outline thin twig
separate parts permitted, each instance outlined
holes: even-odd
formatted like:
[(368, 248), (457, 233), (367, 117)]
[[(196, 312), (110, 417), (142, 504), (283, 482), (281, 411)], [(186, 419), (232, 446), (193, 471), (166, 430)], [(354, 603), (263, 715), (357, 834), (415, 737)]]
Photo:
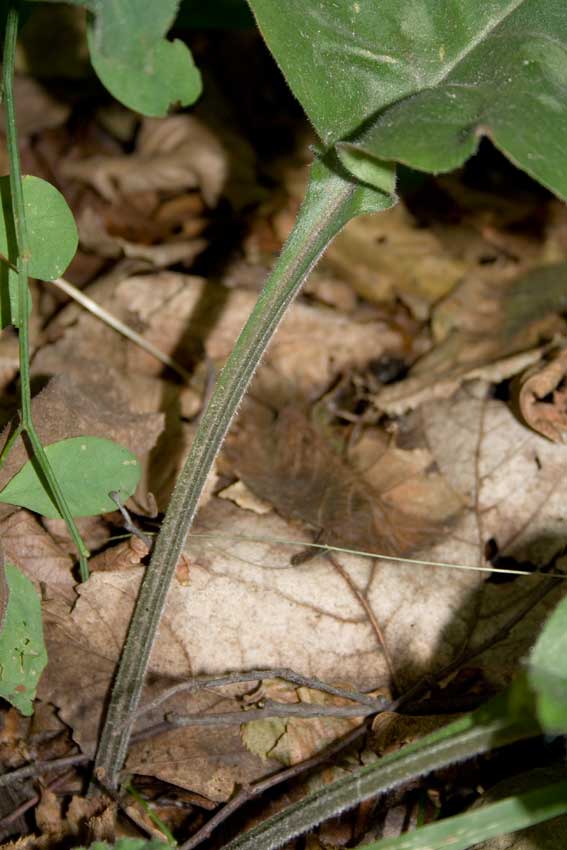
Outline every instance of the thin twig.
[(82, 753), (46, 761), (37, 761), (14, 770), (0, 775), (0, 788), (1, 788), (30, 777), (34, 777), (60, 768), (74, 765), (85, 764), (93, 760), (91, 757)]
[(310, 677), (297, 673), (288, 667), (252, 670), (247, 672), (235, 672), (219, 677), (200, 677), (188, 680), (173, 686), (164, 691), (156, 698), (140, 707), (136, 713), (137, 718), (155, 709), (164, 702), (176, 695), (183, 692), (192, 693), (205, 689), (250, 682), (257, 682), (268, 679), (283, 679), (295, 685), (308, 687), (335, 696), (345, 698), (377, 710), (382, 710), (386, 701), (361, 692), (330, 685), (315, 677)]

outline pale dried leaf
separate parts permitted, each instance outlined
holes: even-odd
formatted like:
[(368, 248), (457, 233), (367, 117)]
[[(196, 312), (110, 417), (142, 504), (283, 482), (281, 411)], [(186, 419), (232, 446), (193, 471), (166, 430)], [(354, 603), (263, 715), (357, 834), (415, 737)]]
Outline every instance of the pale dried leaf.
[[(260, 516), (213, 497), (208, 502), (186, 550), (190, 568), (173, 582), (152, 660), (145, 701), (168, 684), (197, 675), (283, 666), (336, 683), (347, 681), (360, 690), (388, 685), (391, 673), (374, 625), (380, 625), (399, 689), (452, 661), (467, 641), (477, 647), (529, 602), (530, 612), (503, 642), (477, 660), (485, 681), (499, 686), (508, 682), (564, 587), (557, 588), (536, 606), (531, 596), (541, 577), (520, 578), (511, 585), (486, 584), (482, 573), (336, 554), (341, 570), (323, 556), (299, 567), (290, 567), (290, 559), (307, 541), (300, 529), (272, 513)], [(450, 403), (429, 404), (403, 437), (413, 445), (404, 459), (402, 445), (382, 451), (390, 492), (404, 492), (403, 470), (416, 480), (431, 473), (433, 463), (465, 511), (446, 537), (441, 535), (419, 551), (420, 559), (483, 566), (485, 546), (492, 537), (501, 552), (544, 564), (563, 542), (567, 455), (565, 449), (520, 426), (504, 403), (490, 398), (487, 387), (471, 385)], [(102, 707), (130, 616), (142, 570), (135, 568), (96, 574), (79, 588), (80, 597), (72, 612), (52, 602), (46, 608), (46, 626), (51, 664), (42, 684), (42, 697), (55, 703), (82, 747), (90, 751), (96, 738)], [(220, 800), (233, 785), (269, 770), (243, 754), (230, 726), (223, 744), (219, 729), (208, 732), (186, 726), (154, 739), (141, 740), (131, 752), (130, 769), (157, 775)], [(142, 728), (173, 708), (178, 712), (234, 710), (239, 705), (225, 695), (206, 692), (191, 700), (181, 695), (139, 720)], [(220, 762), (222, 749), (232, 754), (229, 774)], [(360, 459), (372, 455), (368, 444)]]
[[(286, 766), (295, 764), (311, 757), (360, 724), (361, 718), (352, 717), (348, 718), (331, 717), (311, 718), (290, 717), (254, 720), (243, 725), (242, 738), (248, 749), (264, 759), (272, 758)], [(348, 700), (305, 687), (294, 688), (281, 680), (269, 680), (262, 684), (262, 698), (268, 698), (279, 703), (319, 705), (329, 707), (352, 705)]]
[(112, 201), (120, 194), (129, 194), (148, 190), (177, 191), (199, 187), (208, 206), (215, 206), (227, 177), (228, 169), (226, 152), (215, 134), (193, 115), (175, 115), (162, 119), (144, 118), (134, 153), (117, 157), (97, 156), (79, 161), (67, 161), (61, 164), (62, 172), (66, 177), (74, 177), (90, 184), (107, 200)]

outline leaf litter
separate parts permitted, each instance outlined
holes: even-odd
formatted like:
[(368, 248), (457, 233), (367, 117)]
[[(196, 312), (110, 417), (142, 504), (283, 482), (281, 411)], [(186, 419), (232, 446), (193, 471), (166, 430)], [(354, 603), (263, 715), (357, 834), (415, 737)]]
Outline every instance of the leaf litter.
[[(390, 698), (413, 686), (422, 676), (439, 677), (430, 695), (446, 698), (445, 713), (463, 697), (482, 699), (509, 681), (564, 587), (558, 582), (538, 596), (543, 577), (520, 574), (561, 565), (565, 502), (563, 265), (567, 249), (565, 215), (552, 200), (526, 190), (512, 203), (494, 186), (472, 190), (465, 174), (430, 182), (431, 203), (418, 190), (388, 214), (354, 221), (336, 242), (281, 326), (219, 460), (170, 594), (144, 693), (144, 705), (176, 683), (227, 672), (287, 667), (312, 678)], [(50, 92), (43, 127), (31, 122), (38, 94), (28, 82), (31, 172), (54, 168), (79, 220), (81, 246), (73, 280), (104, 307), (182, 365), (192, 377), (183, 384), (155, 359), (74, 305), (35, 289), (40, 312), (32, 372), (46, 388), (34, 398), (36, 422), (45, 443), (85, 433), (109, 437), (137, 452), (144, 471), (142, 486), (129, 504), (136, 522), (153, 532), (190, 443), (211, 381), (228, 354), (297, 208), (308, 159), (305, 129), (294, 129), (296, 144), (263, 164), (231, 117), (220, 130), (204, 113), (137, 122), (119, 109), (88, 118), (82, 136), (70, 137), (69, 107)], [(58, 737), (67, 729), (66, 751), (93, 754), (101, 717), (147, 555), (147, 547), (135, 537), (127, 540), (119, 512), (80, 523), (94, 554), (91, 579), (77, 586), (72, 568), (72, 547), (61, 524), (4, 506), (1, 535), (6, 553), (42, 591), (49, 664), (40, 684), (40, 710), (56, 707)], [(269, 677), (261, 684), (244, 683), (177, 695), (139, 717), (125, 769), (153, 787), (160, 807), (163, 788), (187, 801), (182, 829), (197, 829), (204, 809), (231, 799), (236, 789), (310, 757), (360, 723), (360, 718), (270, 718), (247, 722), (246, 713), (267, 698), (286, 704), (340, 706), (346, 701)], [(47, 847), (63, 834), (79, 835), (85, 814), (70, 828), (53, 793), (44, 792), (35, 821)], [(236, 252), (207, 229), (228, 203), (249, 230)], [(241, 723), (175, 727), (171, 713), (202, 716), (241, 712)], [(340, 771), (383, 750), (377, 723), (364, 751), (335, 765)], [(0, 487), (28, 458), (20, 444), (2, 469)], [(416, 737), (440, 722), (434, 709), (408, 724)], [(473, 569), (452, 569), (431, 564), (510, 569), (507, 582)], [(14, 369), (8, 344), (4, 388), (9, 413)], [(56, 150), (71, 142), (74, 151), (61, 168), (54, 166)], [(209, 247), (227, 251), (222, 265), (206, 260)], [(408, 734), (394, 718), (387, 735), (404, 741)], [(245, 164), (236, 179), (229, 138)], [(76, 779), (67, 779), (57, 794), (76, 794)], [(114, 809), (104, 837), (119, 835)]]

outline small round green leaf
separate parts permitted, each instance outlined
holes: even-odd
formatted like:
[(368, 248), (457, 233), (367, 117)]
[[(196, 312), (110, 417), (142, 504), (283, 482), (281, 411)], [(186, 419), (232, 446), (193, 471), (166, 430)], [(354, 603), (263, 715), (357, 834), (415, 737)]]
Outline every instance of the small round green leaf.
[[(78, 234), (73, 215), (61, 193), (51, 184), (38, 177), (27, 175), (22, 179), (26, 222), (30, 251), (28, 270), (30, 276), (44, 280), (52, 280), (62, 275), (73, 258), (78, 244)], [(0, 181), (1, 210), (0, 215), (0, 253), (16, 268), (18, 261), (18, 252), (14, 228), (9, 180), (9, 176), (1, 176)], [(0, 323), (2, 327), (10, 323), (19, 326), (17, 287), (17, 273), (4, 262), (0, 262)]]
[(195, 102), (202, 92), (201, 76), (193, 61), (189, 48), (182, 42), (178, 40), (171, 42), (164, 39), (139, 52), (132, 51), (127, 57), (121, 56), (108, 57), (96, 50), (93, 39), (89, 39), (92, 64), (99, 78), (113, 96), (130, 108), (145, 115), (159, 117), (167, 115), (171, 106), (177, 103), (183, 106), (187, 106)]
[(40, 600), (32, 582), (13, 565), (8, 563), (5, 567), (8, 596), (4, 620), (0, 636), (0, 696), (12, 704), (24, 715), (31, 715), (33, 711), (32, 704), (39, 679), (47, 663), (47, 656), (43, 636)]
[[(87, 436), (66, 439), (45, 447), (46, 454), (73, 516), (78, 517), (102, 514), (116, 509), (116, 505), (108, 493), (117, 491), (123, 501), (132, 495), (139, 481), (141, 472), (138, 460), (129, 450), (109, 440), (97, 437)], [(60, 514), (48, 490), (36, 461), (32, 459), (25, 464), (0, 493), (0, 501), (28, 508), (48, 518), (59, 518)]]

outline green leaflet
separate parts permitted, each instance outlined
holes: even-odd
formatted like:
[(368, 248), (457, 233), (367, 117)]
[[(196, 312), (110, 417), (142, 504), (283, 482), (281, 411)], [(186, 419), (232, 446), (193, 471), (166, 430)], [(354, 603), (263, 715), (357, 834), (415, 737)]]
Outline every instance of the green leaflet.
[(448, 171), (460, 165), (476, 150), (480, 136), (486, 135), (516, 164), (559, 195), (567, 198), (567, 170), (563, 164), (567, 139), (567, 103), (564, 92), (567, 81), (567, 17), (563, 0), (379, 0), (324, 0), (306, 5), (302, 0), (248, 0), (265, 39), (326, 147), (335, 145), (346, 166), (363, 180), (369, 173), (358, 170), (357, 157), (394, 161), (429, 172)]
[[(123, 501), (133, 494), (140, 477), (140, 466), (135, 456), (122, 446), (104, 438), (86, 436), (66, 439), (46, 446), (45, 451), (65, 497), (72, 515), (76, 517), (96, 515), (117, 509), (116, 504), (108, 495), (110, 491), (118, 491)], [(49, 518), (59, 518), (60, 514), (44, 484), (35, 460), (29, 460), (0, 492), (0, 501), (28, 508)]]
[(0, 633), (0, 696), (12, 704), (25, 716), (33, 714), (32, 704), (39, 679), (43, 670), (47, 664), (47, 655), (43, 639), (41, 608), (39, 597), (31, 581), (9, 562), (4, 568), (8, 594), (7, 604)]
[(110, 3), (99, 0), (91, 0), (88, 5), (94, 13), (89, 16), (88, 41), (93, 67), (106, 88), (119, 100), (129, 107), (146, 115), (157, 116), (166, 115), (170, 107), (178, 103), (183, 106), (191, 105), (199, 96), (202, 89), (201, 76), (186, 45), (179, 40), (169, 41), (164, 37), (172, 25), (179, 5), (179, 0), (116, 0)]
[[(27, 175), (22, 179), (27, 228), (31, 254), (28, 267), (29, 275), (44, 280), (52, 280), (62, 275), (75, 255), (78, 243), (78, 234), (73, 215), (61, 193), (51, 184), (35, 176)], [(12, 265), (17, 266), (18, 253), (14, 229), (9, 182), (9, 176), (1, 176), (0, 181), (1, 210), (0, 217), (0, 252)], [(17, 280), (17, 273), (4, 262), (0, 262), (0, 327), (10, 324), (19, 326)]]

